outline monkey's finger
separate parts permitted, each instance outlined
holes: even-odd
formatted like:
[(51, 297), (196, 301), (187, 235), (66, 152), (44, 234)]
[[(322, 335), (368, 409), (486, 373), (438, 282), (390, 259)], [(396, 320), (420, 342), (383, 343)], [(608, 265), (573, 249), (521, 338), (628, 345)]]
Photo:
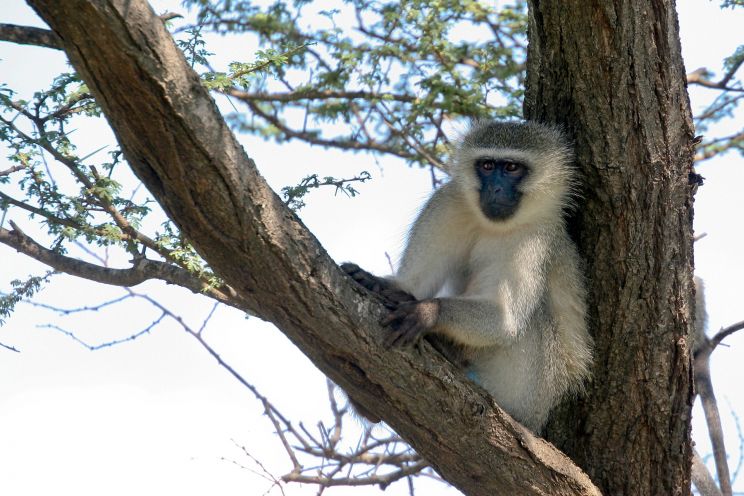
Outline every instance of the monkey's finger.
[(395, 322), (404, 318), (409, 314), (396, 306), (396, 309), (392, 311), (380, 320), (380, 324), (385, 327), (390, 326)]
[(416, 342), (417, 333), (408, 331), (409, 332), (396, 331), (390, 336), (388, 340), (389, 344), (389, 348), (410, 348), (412, 344)]
[(424, 327), (417, 321), (414, 325), (407, 329), (402, 335), (400, 341), (402, 346), (409, 347), (413, 346), (420, 341), (421, 338), (426, 331)]
[(384, 339), (383, 344), (387, 350), (396, 347), (401, 347), (401, 341), (403, 334), (397, 329), (391, 329), (389, 333)]
[(380, 294), (386, 288), (384, 280), (361, 270), (355, 273), (349, 274), (351, 278), (360, 285), (373, 292)]
[(361, 284), (365, 281), (372, 279), (376, 279), (376, 277), (372, 275), (357, 265), (352, 263), (343, 263), (340, 267), (345, 273)]
[(395, 302), (400, 303), (411, 302), (416, 301), (415, 297), (409, 293), (398, 289), (385, 288), (379, 293), (384, 297)]
[(384, 343), (387, 349), (396, 348), (404, 348), (409, 347), (412, 341), (410, 336), (408, 332), (397, 330), (393, 330), (387, 337)]
[(387, 309), (391, 311), (395, 311), (399, 306), (400, 305), (396, 302), (388, 299), (383, 299), (382, 303), (386, 308)]
[(396, 341), (398, 340), (399, 334), (397, 331), (391, 331), (385, 338), (383, 341), (383, 345), (386, 349), (390, 349), (396, 346)]
[(407, 330), (412, 325), (414, 325), (417, 319), (408, 307), (398, 307), (380, 321), (381, 325), (391, 327), (395, 330)]
[(419, 332), (418, 330), (420, 325), (415, 315), (408, 313), (401, 319), (392, 324), (393, 330), (391, 339), (390, 340), (391, 346), (404, 347), (408, 346)]

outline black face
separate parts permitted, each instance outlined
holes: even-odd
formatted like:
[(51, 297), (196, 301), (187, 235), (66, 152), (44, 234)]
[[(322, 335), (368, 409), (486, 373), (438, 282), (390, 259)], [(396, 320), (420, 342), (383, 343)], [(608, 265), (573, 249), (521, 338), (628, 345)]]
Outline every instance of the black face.
[(505, 220), (512, 216), (517, 210), (522, 194), (517, 188), (519, 184), (528, 174), (529, 170), (525, 164), (518, 161), (506, 159), (499, 159), (484, 157), (476, 160), (474, 165), (480, 182), (480, 205), (484, 214), (491, 220)]

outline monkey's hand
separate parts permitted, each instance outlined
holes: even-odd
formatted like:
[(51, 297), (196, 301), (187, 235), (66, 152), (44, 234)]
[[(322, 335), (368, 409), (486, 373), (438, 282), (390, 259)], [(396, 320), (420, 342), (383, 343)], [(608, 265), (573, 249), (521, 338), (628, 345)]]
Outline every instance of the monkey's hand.
[(437, 322), (440, 311), (440, 302), (436, 299), (425, 300), (401, 303), (386, 317), (381, 321), (382, 325), (391, 327), (392, 331), (385, 341), (386, 347), (401, 346), (409, 346), (417, 344), (423, 336), (431, 332)]
[(344, 272), (355, 280), (358, 284), (382, 297), (384, 305), (389, 309), (393, 309), (402, 303), (415, 301), (415, 298), (409, 293), (398, 288), (395, 283), (387, 279), (376, 276), (366, 271), (355, 264), (351, 263), (344, 263), (340, 266)]

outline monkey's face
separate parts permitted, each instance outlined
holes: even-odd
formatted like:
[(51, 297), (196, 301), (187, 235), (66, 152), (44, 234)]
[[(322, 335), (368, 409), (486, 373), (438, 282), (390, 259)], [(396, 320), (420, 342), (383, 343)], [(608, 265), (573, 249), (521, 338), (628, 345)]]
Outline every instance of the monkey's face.
[(519, 189), (519, 185), (529, 173), (527, 165), (519, 161), (486, 157), (482, 157), (475, 160), (474, 167), (480, 185), (479, 192), (479, 204), (482, 212), (489, 220), (504, 220), (513, 216), (517, 210), (523, 194)]
[(459, 190), (465, 203), (477, 213), (476, 217), (484, 227), (498, 231), (511, 230), (530, 224), (539, 225), (561, 219), (563, 210), (570, 201), (574, 172), (570, 165), (571, 154), (562, 133), (556, 128), (529, 122), (518, 123), (514, 122), (481, 121), (473, 124), (470, 130), (462, 138), (453, 157), (452, 180)]
[(478, 216), (485, 227), (499, 231), (515, 229), (528, 224), (541, 224), (548, 220), (561, 218), (563, 209), (569, 200), (570, 184), (570, 170), (566, 159), (567, 155), (560, 149), (553, 153), (528, 150), (482, 148), (460, 149), (454, 165), (452, 179), (457, 185), (466, 204), (478, 212)]

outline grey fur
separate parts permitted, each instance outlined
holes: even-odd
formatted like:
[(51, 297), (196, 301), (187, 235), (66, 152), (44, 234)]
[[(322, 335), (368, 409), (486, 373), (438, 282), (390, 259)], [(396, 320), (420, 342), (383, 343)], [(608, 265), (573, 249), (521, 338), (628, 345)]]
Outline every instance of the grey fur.
[[(477, 122), (461, 140), (454, 156), (452, 180), (433, 194), (412, 226), (399, 271), (392, 279), (401, 288), (421, 300), (436, 300), (439, 304), (439, 315), (430, 332), (444, 336), (463, 347), (468, 374), (492, 394), (501, 407), (530, 429), (540, 431), (552, 407), (568, 392), (580, 390), (589, 373), (592, 343), (585, 324), (585, 292), (578, 254), (566, 231), (563, 212), (570, 205), (575, 178), (567, 141), (558, 129), (534, 123)], [(479, 180), (473, 165), (475, 159), (484, 156), (499, 159), (517, 159), (528, 165), (529, 173), (519, 187), (523, 194), (515, 215), (504, 221), (492, 221), (483, 214), (478, 203)]]

